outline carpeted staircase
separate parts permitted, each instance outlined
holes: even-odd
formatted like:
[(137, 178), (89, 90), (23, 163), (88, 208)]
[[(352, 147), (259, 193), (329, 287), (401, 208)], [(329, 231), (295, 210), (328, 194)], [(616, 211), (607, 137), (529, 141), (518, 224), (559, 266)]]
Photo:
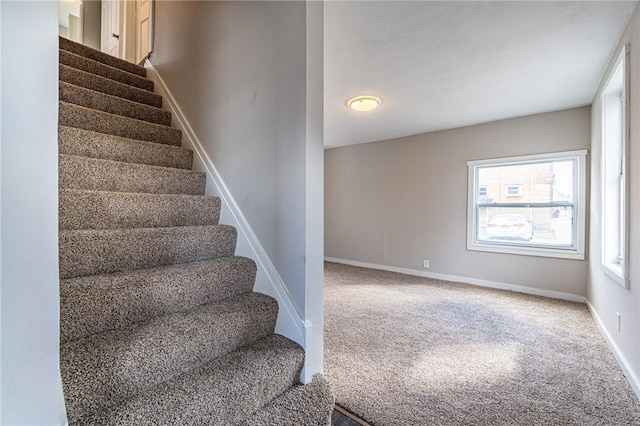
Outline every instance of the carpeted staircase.
[(161, 110), (162, 98), (153, 92), (153, 82), (145, 78), (145, 69), (84, 46), (61, 38), (59, 84), (59, 186), (61, 333), (61, 370), (69, 424), (174, 425), (328, 425), (334, 401), (326, 380), (319, 374), (306, 386), (298, 382), (305, 355), (300, 345), (273, 333), (278, 307), (274, 299), (252, 291), (257, 268), (253, 260), (235, 256), (236, 229), (218, 224), (220, 199), (204, 195), (206, 174), (191, 170), (194, 153), (181, 147), (181, 131), (170, 127), (171, 113)]

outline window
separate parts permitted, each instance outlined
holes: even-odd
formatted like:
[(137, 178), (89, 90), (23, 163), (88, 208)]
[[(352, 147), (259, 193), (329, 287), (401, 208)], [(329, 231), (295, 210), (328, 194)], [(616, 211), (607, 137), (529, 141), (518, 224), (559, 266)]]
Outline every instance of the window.
[(628, 46), (624, 48), (618, 58), (601, 95), (603, 127), (602, 144), (602, 248), (601, 258), (604, 271), (616, 282), (628, 289), (628, 278), (626, 262), (628, 250), (628, 175), (627, 171), (628, 147), (628, 116), (627, 89), (628, 75), (627, 64)]
[(482, 197), (486, 197), (488, 194), (488, 188), (485, 186), (480, 186), (478, 190), (478, 195)]
[[(578, 259), (584, 259), (586, 157), (587, 150), (488, 160), (468, 161), (469, 192), (467, 238), (467, 248), (471, 250)], [(486, 195), (481, 194), (484, 187)]]

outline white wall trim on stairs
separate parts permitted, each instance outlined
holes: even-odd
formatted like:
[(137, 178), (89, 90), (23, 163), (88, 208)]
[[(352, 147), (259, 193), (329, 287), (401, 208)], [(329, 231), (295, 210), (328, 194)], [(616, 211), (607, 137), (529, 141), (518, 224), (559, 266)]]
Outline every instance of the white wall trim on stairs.
[(354, 266), (382, 270), (416, 276), (448, 281), (457, 282), (478, 286), (511, 291), (534, 295), (582, 303), (586, 303), (586, 297), (574, 294), (554, 291), (510, 284), (492, 281), (452, 275), (436, 273), (411, 269), (369, 263), (330, 257), (325, 257), (325, 261), (339, 263)]
[(143, 64), (148, 71), (147, 77), (155, 82), (155, 91), (163, 97), (163, 102), (172, 113), (173, 122), (183, 133), (183, 147), (189, 148), (194, 151), (194, 165), (196, 169), (200, 168), (207, 173), (207, 192), (211, 189), (211, 182), (215, 188), (215, 194), (221, 198), (223, 213), (225, 208), (229, 214), (224, 216), (228, 224), (236, 227), (238, 231), (238, 252), (245, 246), (249, 249), (250, 253), (245, 254), (256, 262), (258, 270), (256, 281), (255, 290), (269, 295), (278, 301), (279, 308), (276, 326), (276, 332), (288, 338), (305, 347), (306, 328), (312, 325), (304, 319), (295, 305), (283, 281), (232, 195), (211, 159), (207, 154), (204, 148), (166, 84), (148, 59)]
[(611, 335), (605, 327), (600, 317), (591, 303), (587, 299), (586, 303), (600, 331), (607, 343), (629, 383), (637, 398), (640, 399), (640, 380), (631, 367), (628, 361), (614, 341)]

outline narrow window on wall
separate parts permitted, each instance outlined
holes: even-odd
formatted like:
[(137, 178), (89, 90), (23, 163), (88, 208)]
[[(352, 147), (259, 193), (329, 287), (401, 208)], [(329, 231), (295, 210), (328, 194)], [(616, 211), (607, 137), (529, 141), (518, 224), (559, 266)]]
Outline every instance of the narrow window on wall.
[(584, 259), (586, 157), (587, 150), (484, 160), (468, 161), (469, 188), (467, 248), (473, 250), (539, 256), (579, 259)]
[(624, 47), (611, 73), (601, 96), (603, 121), (602, 170), (602, 264), (605, 272), (617, 283), (628, 289), (627, 268), (628, 240), (628, 170), (627, 165), (628, 155), (628, 104), (627, 100), (628, 92), (628, 46)]

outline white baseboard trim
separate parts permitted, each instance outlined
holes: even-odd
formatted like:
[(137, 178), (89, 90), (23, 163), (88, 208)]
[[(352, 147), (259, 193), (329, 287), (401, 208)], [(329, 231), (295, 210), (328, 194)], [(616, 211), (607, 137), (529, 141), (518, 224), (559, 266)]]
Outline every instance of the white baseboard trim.
[(586, 303), (600, 331), (612, 352), (622, 370), (637, 398), (640, 400), (640, 379), (634, 373), (629, 363), (626, 358), (622, 353), (617, 345), (614, 341), (611, 335), (605, 327), (600, 317), (592, 304), (587, 299)]
[(409, 275), (462, 283), (491, 288), (505, 290), (546, 297), (582, 303), (586, 303), (586, 298), (583, 296), (567, 293), (529, 287), (473, 278), (443, 274), (397, 267), (369, 263), (329, 257), (325, 257), (325, 261), (339, 263), (354, 266), (389, 271)]
[(166, 84), (148, 59), (144, 64), (148, 72), (147, 77), (155, 82), (155, 91), (163, 97), (164, 106), (171, 111), (173, 124), (183, 132), (182, 145), (194, 151), (194, 168), (205, 171), (207, 175), (207, 195), (215, 195), (220, 197), (222, 202), (222, 210), (220, 222), (234, 226), (238, 231), (237, 254), (250, 257), (256, 262), (258, 270), (254, 290), (268, 295), (275, 298), (278, 302), (279, 308), (275, 331), (305, 347), (305, 341), (306, 329), (312, 326), (309, 321), (305, 321), (293, 302), (291, 297), (282, 279), (258, 239), (229, 190), (182, 111)]

